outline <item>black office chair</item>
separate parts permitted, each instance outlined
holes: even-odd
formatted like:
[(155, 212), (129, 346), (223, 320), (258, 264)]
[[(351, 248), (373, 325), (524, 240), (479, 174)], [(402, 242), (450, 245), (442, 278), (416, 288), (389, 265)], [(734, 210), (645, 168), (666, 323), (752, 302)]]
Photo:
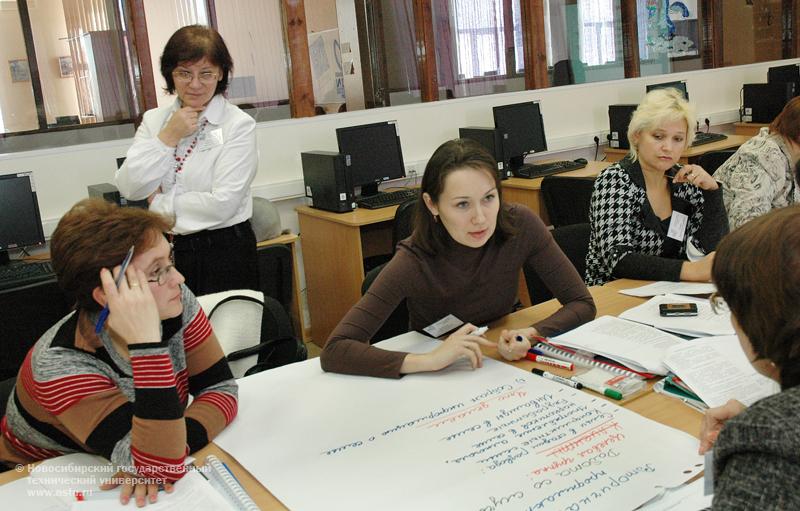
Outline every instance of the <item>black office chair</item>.
[(413, 230), (414, 218), (414, 213), (416, 209), (417, 197), (412, 197), (399, 205), (395, 213), (392, 229), (392, 249), (390, 254), (382, 254), (366, 257), (364, 260), (364, 270), (366, 274), (376, 268), (381, 267), (387, 263), (394, 254), (398, 242), (410, 236)]
[(392, 253), (394, 254), (398, 242), (410, 236), (413, 231), (416, 209), (418, 201), (418, 197), (413, 197), (400, 204), (395, 214), (393, 226)]
[(564, 59), (553, 64), (553, 80), (552, 85), (556, 86), (574, 84), (575, 82), (574, 74), (570, 59)]
[(291, 249), (284, 245), (272, 245), (258, 248), (257, 260), (259, 275), (259, 285), (258, 289), (266, 295), (275, 299), (283, 306), (286, 311), (287, 315), (291, 317), (293, 292), (293, 262)]
[[(553, 238), (579, 273), (581, 278), (585, 278), (586, 265), (585, 261), (588, 250), (591, 229), (589, 223), (579, 223), (557, 228), (552, 231)], [(525, 282), (533, 305), (552, 299), (554, 296), (534, 270), (524, 267)]]
[(0, 348), (2, 352), (0, 359), (0, 380), (16, 376), (23, 361), (29, 350), (46, 331), (71, 311), (73, 304), (60, 289), (54, 277), (53, 279), (25, 286), (0, 291), (0, 310), (5, 321), (0, 331)]
[[(413, 231), (414, 217), (418, 200), (416, 197), (407, 200), (399, 206), (395, 214), (393, 229), (393, 254), (396, 249), (397, 243), (410, 236)], [(371, 343), (387, 339), (408, 332), (409, 316), (405, 299), (390, 315), (379, 329), (373, 336)], [(382, 270), (388, 262), (369, 270), (366, 274), (361, 289), (362, 296), (367, 291)]]
[[(5, 415), (6, 408), (8, 400), (9, 400), (16, 381), (16, 377), (13, 377), (0, 381), (0, 422)], [(0, 460), (0, 473), (1, 473), (12, 468), (10, 464), (6, 464)]]
[(703, 154), (698, 159), (698, 163), (708, 174), (713, 175), (715, 171), (731, 157), (737, 150), (732, 149), (730, 150), (726, 150), (714, 151)]
[(541, 190), (545, 205), (550, 221), (554, 228), (558, 228), (569, 225), (589, 222), (589, 209), (595, 178), (591, 177), (568, 177), (553, 175), (544, 178), (541, 185)]

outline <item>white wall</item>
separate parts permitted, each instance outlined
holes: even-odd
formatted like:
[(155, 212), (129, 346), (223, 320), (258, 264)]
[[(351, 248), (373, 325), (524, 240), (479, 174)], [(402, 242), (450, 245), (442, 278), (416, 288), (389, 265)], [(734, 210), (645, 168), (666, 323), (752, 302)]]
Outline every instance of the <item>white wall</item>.
[[(643, 97), (645, 84), (685, 79), (700, 118), (708, 117), (713, 125), (738, 121), (739, 91), (743, 83), (765, 82), (767, 68), (779, 64), (772, 62), (735, 67), (643, 78), (465, 98), (425, 104), (416, 104), (300, 119), (280, 120), (258, 124), (257, 131), (260, 154), (259, 171), (253, 185), (255, 194), (275, 200), (294, 199), (280, 204), (285, 227), (297, 229), (293, 206), (301, 202), (296, 198), (303, 193), (300, 152), (310, 150), (336, 150), (335, 128), (391, 119), (397, 119), (406, 163), (422, 171), (421, 166), (440, 143), (457, 135), (459, 126), (492, 126), (491, 106), (534, 99), (541, 100), (549, 148), (553, 151), (592, 147), (595, 134), (604, 141), (608, 126), (607, 105), (615, 103), (636, 103)], [(86, 196), (86, 187), (91, 184), (113, 181), (116, 157), (123, 156), (130, 144), (129, 140), (116, 141), (0, 155), (0, 174), (22, 171), (33, 171), (39, 194), (39, 200), (46, 233), (50, 233), (61, 215), (77, 201)], [(780, 63), (800, 62), (796, 59)]]

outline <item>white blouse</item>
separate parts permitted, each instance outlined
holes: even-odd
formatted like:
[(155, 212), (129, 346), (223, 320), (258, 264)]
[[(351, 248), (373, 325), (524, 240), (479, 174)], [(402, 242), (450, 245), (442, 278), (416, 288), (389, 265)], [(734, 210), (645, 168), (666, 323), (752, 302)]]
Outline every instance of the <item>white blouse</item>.
[[(252, 198), (250, 186), (257, 172), (258, 162), (254, 120), (220, 95), (215, 95), (199, 117), (201, 127), (204, 119), (208, 121), (206, 126), (180, 140), (176, 149), (166, 145), (157, 136), (175, 111), (181, 107), (178, 99), (171, 105), (147, 111), (135, 135), (134, 141), (121, 168), (116, 173), (116, 183), (122, 196), (132, 200), (143, 200), (161, 188), (160, 193), (156, 193), (150, 206), (151, 211), (175, 217), (174, 234), (187, 234), (203, 230), (225, 228), (242, 222), (252, 217)], [(176, 172), (176, 155), (186, 158), (180, 172)], [(196, 144), (191, 153), (187, 152), (196, 137)]]

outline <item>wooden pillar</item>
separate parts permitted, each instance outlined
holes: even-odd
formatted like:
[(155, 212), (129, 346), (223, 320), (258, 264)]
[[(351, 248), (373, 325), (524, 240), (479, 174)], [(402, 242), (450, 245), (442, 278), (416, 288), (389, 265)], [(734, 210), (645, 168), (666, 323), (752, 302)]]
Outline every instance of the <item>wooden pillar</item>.
[(535, 89), (549, 87), (547, 68), (544, 11), (543, 0), (520, 0), (523, 29), (523, 41), (525, 68), (525, 89)]
[(723, 57), (722, 22), (722, 12), (723, 6), (721, 0), (701, 0), (702, 28), (702, 56), (703, 68), (706, 69), (722, 67), (724, 61)]
[[(140, 81), (141, 95), (142, 99), (141, 110), (142, 114), (146, 111), (157, 107), (158, 105), (155, 84), (155, 78), (149, 45), (149, 40), (145, 15), (144, 0), (131, 0), (129, 5), (130, 12), (131, 26), (133, 34), (129, 41), (134, 44), (136, 58), (138, 59), (141, 80)], [(141, 121), (142, 115), (137, 116), (136, 123), (137, 127)]]
[(304, 117), (315, 116), (315, 105), (309, 53), (307, 27), (303, 0), (282, 0), (283, 9), (286, 44), (290, 57), (289, 82), (290, 89), (289, 96), (292, 117)]
[(28, 9), (27, 0), (17, 0), (19, 16), (26, 50), (26, 58), (30, 75), (31, 85), (37, 112), (38, 129), (43, 130), (47, 128), (47, 123), (43, 93), (39, 70), (33, 37), (33, 33)]
[(434, 35), (433, 31), (432, 10), (431, 0), (413, 0), (413, 10), (415, 30), (415, 46), (419, 85), (422, 102), (435, 101), (439, 99)]
[(636, 0), (622, 0), (621, 7), (621, 18), (624, 66), (624, 74), (625, 78), (633, 78), (640, 77), (640, 60), (638, 40), (637, 9), (637, 4)]

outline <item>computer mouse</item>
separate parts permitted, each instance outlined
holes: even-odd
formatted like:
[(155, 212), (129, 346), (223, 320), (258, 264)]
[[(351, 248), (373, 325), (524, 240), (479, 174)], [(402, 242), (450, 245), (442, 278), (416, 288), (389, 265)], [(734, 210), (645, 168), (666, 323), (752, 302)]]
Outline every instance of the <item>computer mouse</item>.
[(573, 160), (576, 163), (584, 164), (584, 165), (588, 164), (588, 163), (587, 159), (583, 158), (577, 158)]

